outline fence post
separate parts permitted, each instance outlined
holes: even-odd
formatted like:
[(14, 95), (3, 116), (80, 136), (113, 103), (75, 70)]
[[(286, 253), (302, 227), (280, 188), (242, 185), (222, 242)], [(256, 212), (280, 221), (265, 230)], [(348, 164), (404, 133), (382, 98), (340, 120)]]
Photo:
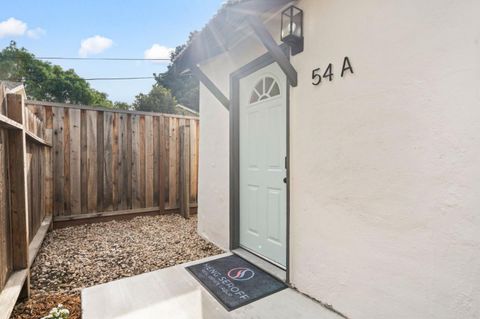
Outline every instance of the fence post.
[[(11, 218), (12, 238), (13, 268), (15, 271), (29, 268), (29, 218), (27, 192), (26, 162), (25, 117), (23, 96), (15, 94), (7, 94), (7, 107), (8, 117), (25, 126), (20, 130), (9, 130), (8, 135), (9, 178), (10, 184)], [(29, 279), (28, 277), (22, 290), (22, 297), (29, 297)]]
[(190, 200), (190, 140), (190, 126), (185, 125), (180, 127), (180, 212), (184, 218), (190, 218), (189, 204)]

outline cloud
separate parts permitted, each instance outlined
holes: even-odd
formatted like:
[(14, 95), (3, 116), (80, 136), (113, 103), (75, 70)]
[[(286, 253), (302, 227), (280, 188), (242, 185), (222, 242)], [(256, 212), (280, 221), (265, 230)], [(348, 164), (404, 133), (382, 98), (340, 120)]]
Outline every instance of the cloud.
[(38, 27), (34, 29), (29, 29), (26, 33), (28, 37), (35, 39), (37, 39), (45, 35), (46, 31), (43, 29)]
[(26, 23), (20, 20), (16, 19), (12, 17), (4, 21), (0, 22), (0, 38), (6, 37), (9, 36), (20, 36), (24, 35), (27, 31), (28, 28)]
[[(173, 48), (169, 48), (158, 44), (153, 44), (151, 48), (145, 50), (144, 54), (144, 58), (147, 59), (170, 59), (170, 55), (174, 50)], [(158, 63), (162, 63), (162, 61), (154, 61), (152, 62)]]
[(43, 29), (38, 27), (34, 29), (29, 29), (26, 23), (20, 20), (19, 20), (12, 17), (4, 21), (0, 22), (0, 38), (9, 37), (17, 37), (26, 35), (27, 36), (34, 39), (37, 39), (44, 35), (47, 32)]
[(113, 45), (113, 41), (110, 39), (99, 35), (95, 35), (95, 36), (85, 39), (84, 38), (81, 42), (81, 46), (79, 50), (79, 55), (82, 57), (86, 57), (89, 55), (99, 54), (109, 48)]

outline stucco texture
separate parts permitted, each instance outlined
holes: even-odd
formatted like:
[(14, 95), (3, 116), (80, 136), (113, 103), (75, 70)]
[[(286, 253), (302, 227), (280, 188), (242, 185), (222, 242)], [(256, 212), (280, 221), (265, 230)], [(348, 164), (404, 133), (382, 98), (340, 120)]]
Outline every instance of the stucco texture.
[[(299, 85), (290, 91), (290, 188), (290, 267), (291, 283), (301, 291), (332, 306), (349, 317), (357, 319), (469, 319), (480, 318), (480, 18), (480, 2), (471, 0), (379, 1), (303, 0), (298, 2), (305, 15), (305, 51), (291, 59), (298, 72)], [(200, 233), (223, 247), (228, 247), (228, 112), (202, 87), (201, 96), (201, 117), (199, 227)], [(246, 39), (244, 43), (201, 66), (228, 97), (228, 74), (264, 52), (256, 40)], [(334, 79), (317, 86), (311, 84), (311, 70), (318, 67), (324, 70), (329, 63), (333, 64)], [(350, 58), (355, 73), (340, 77), (342, 63), (345, 56)]]
[[(229, 249), (229, 159), (229, 112), (213, 95), (208, 89), (201, 85), (200, 90), (200, 110), (199, 183), (198, 206), (199, 224), (198, 229), (200, 235), (225, 249)], [(236, 45), (235, 48), (201, 65), (202, 70), (227, 97), (229, 97), (229, 80), (230, 74), (254, 59), (267, 52), (256, 38), (248, 37)], [(269, 23), (271, 32), (278, 29), (278, 19), (274, 19)]]
[[(480, 318), (480, 312), (480, 153), (480, 18), (480, 2), (476, 1), (301, 1), (305, 14), (305, 51), (292, 59), (299, 74), (300, 85), (291, 91), (291, 241), (292, 283), (302, 291), (329, 304), (352, 318), (419, 318)], [(335, 79), (315, 87), (309, 83), (312, 68), (325, 68), (330, 62), (334, 64)], [(340, 78), (341, 65), (345, 55), (350, 57), (355, 74)]]
[(229, 117), (228, 112), (211, 94), (205, 87), (201, 86), (200, 91), (201, 100), (200, 109), (201, 118), (200, 123), (199, 167), (198, 218), (198, 230), (200, 235), (225, 250), (229, 248), (228, 234), (229, 230), (229, 178), (228, 180), (229, 170), (228, 162), (229, 154), (229, 140), (228, 129)]

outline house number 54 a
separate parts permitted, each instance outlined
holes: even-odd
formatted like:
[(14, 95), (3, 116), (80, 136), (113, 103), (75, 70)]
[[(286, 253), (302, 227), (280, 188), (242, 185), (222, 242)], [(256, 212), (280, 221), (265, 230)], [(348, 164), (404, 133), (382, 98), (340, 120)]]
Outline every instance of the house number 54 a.
[[(322, 78), (324, 79), (328, 79), (328, 81), (332, 81), (334, 76), (332, 63), (329, 63), (322, 75), (321, 72), (321, 68), (317, 68), (312, 70), (312, 83), (313, 85), (317, 85), (321, 84), (322, 80)], [(341, 77), (342, 77), (349, 72), (353, 74), (354, 72), (350, 61), (348, 57), (344, 57), (343, 64), (341, 73)]]

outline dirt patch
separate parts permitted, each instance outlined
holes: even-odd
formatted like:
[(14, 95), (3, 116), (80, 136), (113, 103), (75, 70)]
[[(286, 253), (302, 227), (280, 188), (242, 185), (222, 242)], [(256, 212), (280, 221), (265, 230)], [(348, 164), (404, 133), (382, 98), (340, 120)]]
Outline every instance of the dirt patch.
[(31, 282), (32, 298), (26, 303), (18, 303), (11, 319), (37, 319), (47, 314), (49, 310), (59, 303), (64, 304), (72, 313), (71, 319), (80, 319), (80, 289), (111, 281), (140, 274), (222, 253), (220, 249), (202, 239), (196, 232), (197, 216), (187, 220), (178, 215), (161, 215), (141, 217), (125, 221), (116, 221), (65, 228), (52, 231), (47, 236), (32, 268)]
[(61, 304), (70, 311), (70, 319), (81, 319), (81, 313), (80, 294), (73, 295), (63, 294), (38, 294), (26, 302), (20, 303), (16, 306), (13, 318), (24, 319), (29, 319), (33, 318), (38, 319), (48, 314), (50, 310), (60, 304)]

